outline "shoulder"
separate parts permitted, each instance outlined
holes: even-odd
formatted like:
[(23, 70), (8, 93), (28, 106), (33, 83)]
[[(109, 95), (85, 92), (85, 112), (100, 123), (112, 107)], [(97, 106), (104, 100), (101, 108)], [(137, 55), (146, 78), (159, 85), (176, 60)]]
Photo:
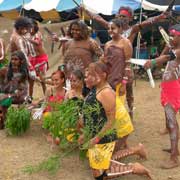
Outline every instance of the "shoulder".
[(104, 101), (109, 101), (110, 99), (110, 101), (114, 99), (115, 99), (115, 91), (110, 87), (108, 88), (106, 88), (101, 91), (97, 96), (97, 99), (101, 101), (101, 100)]

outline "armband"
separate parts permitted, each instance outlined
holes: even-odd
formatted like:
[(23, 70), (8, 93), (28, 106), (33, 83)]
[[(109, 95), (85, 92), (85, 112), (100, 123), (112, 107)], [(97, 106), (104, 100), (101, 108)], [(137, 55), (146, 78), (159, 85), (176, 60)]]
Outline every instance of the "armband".
[(97, 145), (100, 141), (100, 138), (99, 137), (95, 137), (95, 142)]
[(170, 56), (170, 60), (173, 60), (177, 58), (177, 57), (175, 53), (175, 51), (171, 50), (170, 50), (168, 54)]
[(127, 80), (123, 79), (122, 82), (122, 84), (127, 84)]
[(154, 67), (156, 66), (156, 61), (157, 60), (153, 59), (151, 61), (151, 66)]
[(58, 70), (63, 71), (64, 73), (65, 67), (64, 63), (63, 65), (58, 66)]

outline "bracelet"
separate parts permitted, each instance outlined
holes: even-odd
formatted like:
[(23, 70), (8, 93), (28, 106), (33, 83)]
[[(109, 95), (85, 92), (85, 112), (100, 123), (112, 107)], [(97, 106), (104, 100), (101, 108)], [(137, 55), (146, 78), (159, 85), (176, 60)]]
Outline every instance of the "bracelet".
[(95, 137), (95, 143), (98, 144), (100, 140), (100, 138), (99, 137)]
[(151, 62), (151, 66), (154, 67), (156, 66), (156, 59), (152, 59)]
[(127, 80), (123, 79), (122, 82), (122, 84), (127, 84)]

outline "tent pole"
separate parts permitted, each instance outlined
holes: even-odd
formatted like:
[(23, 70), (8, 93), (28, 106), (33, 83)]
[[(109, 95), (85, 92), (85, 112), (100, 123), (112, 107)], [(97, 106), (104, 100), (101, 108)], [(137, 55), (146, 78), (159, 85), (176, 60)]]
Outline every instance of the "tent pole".
[(24, 10), (23, 12), (24, 4), (25, 4), (24, 0), (22, 0), (22, 6), (20, 10), (19, 16), (24, 16)]
[[(137, 39), (137, 44), (136, 49), (137, 47), (136, 52), (136, 59), (139, 59), (140, 49), (140, 42), (141, 36), (141, 32), (139, 31)], [(139, 21), (140, 25), (142, 21), (142, 8), (143, 10), (142, 6), (143, 0), (141, 0), (141, 4), (140, 15)]]

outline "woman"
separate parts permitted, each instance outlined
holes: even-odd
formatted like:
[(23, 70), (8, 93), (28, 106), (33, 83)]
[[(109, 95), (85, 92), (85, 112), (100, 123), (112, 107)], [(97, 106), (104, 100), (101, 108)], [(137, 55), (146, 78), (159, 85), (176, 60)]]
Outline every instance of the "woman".
[[(115, 90), (121, 83), (121, 86), (119, 94), (120, 95), (124, 95), (126, 91), (127, 87), (127, 85), (132, 83), (133, 81), (133, 75), (130, 64), (129, 60), (132, 56), (133, 51), (132, 46), (130, 41), (122, 36), (124, 21), (122, 20), (117, 19), (113, 19), (109, 24), (108, 34), (113, 38), (105, 44), (105, 55), (107, 60), (107, 64), (112, 68), (108, 77), (108, 81)], [(133, 99), (133, 95), (132, 88), (130, 91), (130, 88), (127, 92), (127, 95), (126, 95), (129, 108), (129, 113), (132, 119), (133, 117), (133, 112), (132, 114), (133, 108), (133, 103), (132, 105)]]
[(116, 127), (114, 127), (115, 122), (116, 106), (116, 97), (115, 93), (107, 81), (108, 69), (107, 65), (101, 62), (97, 62), (95, 63), (91, 63), (88, 68), (88, 72), (87, 76), (85, 80), (87, 86), (92, 88), (90, 92), (86, 98), (83, 107), (83, 113), (84, 115), (83, 120), (83, 124), (81, 121), (81, 126), (83, 126), (84, 130), (83, 132), (87, 131), (79, 137), (79, 143), (82, 144), (88, 140), (87, 137), (90, 138), (88, 154), (89, 154), (90, 165), (92, 169), (94, 177), (98, 180), (102, 180), (107, 176), (106, 178), (114, 178), (122, 175), (123, 174), (133, 173), (138, 174), (145, 174), (149, 176), (149, 171), (140, 164), (136, 163), (129, 165), (122, 164), (116, 161), (119, 159), (126, 156), (136, 154), (144, 158), (146, 155), (143, 150), (141, 145), (131, 148), (117, 152), (114, 151), (116, 144), (115, 142), (117, 138), (116, 135)]
[(67, 77), (68, 79), (71, 71), (78, 69), (81, 70), (83, 73), (84, 75), (85, 68), (87, 68), (90, 63), (94, 61), (99, 57), (102, 55), (102, 51), (100, 47), (95, 40), (94, 40), (89, 37), (89, 33), (87, 25), (82, 21), (76, 21), (72, 23), (71, 22), (69, 29), (70, 35), (72, 39), (71, 39), (67, 42), (66, 43), (64, 47), (63, 45), (64, 51), (63, 49), (64, 55), (64, 60), (65, 70)]
[(65, 97), (66, 90), (64, 89), (65, 81), (65, 76), (63, 72), (59, 70), (58, 70), (53, 73), (52, 73), (51, 77), (52, 83), (53, 86), (48, 89), (47, 90), (46, 94), (45, 95), (45, 99), (47, 100), (45, 100), (48, 105), (45, 109), (44, 112), (48, 112), (53, 110), (52, 109), (51, 104), (54, 103), (60, 103), (64, 101)]
[[(8, 67), (3, 67), (5, 68), (0, 69), (0, 103), (5, 113), (7, 109), (11, 104), (11, 103), (16, 104), (22, 104), (25, 100), (27, 96), (28, 92), (28, 81), (27, 83), (28, 77), (28, 68), (25, 56), (23, 52), (21, 51), (14, 51), (11, 55), (11, 59)], [(1, 126), (3, 129), (4, 123), (4, 118), (2, 122), (1, 120)]]

